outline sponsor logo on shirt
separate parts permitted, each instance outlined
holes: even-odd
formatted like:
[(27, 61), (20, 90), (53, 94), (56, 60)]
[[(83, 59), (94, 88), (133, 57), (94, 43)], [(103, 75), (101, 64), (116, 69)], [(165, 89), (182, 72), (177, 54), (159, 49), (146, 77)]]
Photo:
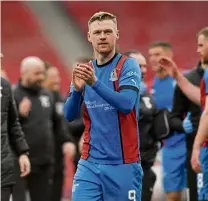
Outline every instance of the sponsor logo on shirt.
[(111, 73), (110, 78), (111, 81), (115, 81), (119, 79), (118, 78), (117, 73), (115, 68)]
[(131, 71), (129, 72), (127, 72), (126, 76), (129, 76), (127, 77), (132, 76), (137, 76), (138, 78), (139, 74), (137, 72)]
[(104, 111), (111, 110), (113, 110), (115, 108), (107, 103), (99, 103), (98, 105), (97, 101), (85, 101), (85, 104), (88, 110), (89, 109), (103, 108)]
[(50, 104), (49, 97), (44, 95), (41, 95), (39, 98), (39, 99), (41, 103), (42, 107), (47, 108), (51, 107), (50, 106)]

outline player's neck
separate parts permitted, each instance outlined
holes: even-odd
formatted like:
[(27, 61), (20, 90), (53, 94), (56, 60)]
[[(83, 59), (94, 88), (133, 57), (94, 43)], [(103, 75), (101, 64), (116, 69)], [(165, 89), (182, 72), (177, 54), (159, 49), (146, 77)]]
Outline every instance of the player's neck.
[(160, 79), (163, 79), (168, 76), (168, 73), (167, 72), (162, 70), (163, 71), (156, 72), (156, 76)]
[(102, 65), (106, 63), (112, 59), (115, 55), (116, 51), (114, 50), (111, 51), (111, 52), (107, 54), (102, 54), (98, 53), (95, 55), (96, 61), (97, 59), (97, 64), (100, 65)]

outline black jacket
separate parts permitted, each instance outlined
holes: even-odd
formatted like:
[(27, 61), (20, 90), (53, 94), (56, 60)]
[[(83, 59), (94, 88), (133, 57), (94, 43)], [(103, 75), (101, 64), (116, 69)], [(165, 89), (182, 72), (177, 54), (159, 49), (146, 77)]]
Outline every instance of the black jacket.
[(152, 97), (149, 93), (145, 92), (142, 96), (141, 94), (140, 103), (139, 121), (138, 123), (139, 127), (140, 139), (140, 146), (141, 160), (142, 166), (145, 170), (145, 168), (150, 168), (153, 164), (155, 160), (156, 154), (158, 149), (157, 142), (154, 138), (154, 133), (152, 130), (152, 126), (153, 120), (157, 110), (156, 107), (155, 103)]
[[(45, 165), (54, 163), (54, 135), (62, 136), (64, 132), (63, 129), (63, 121), (56, 112), (55, 107), (53, 96), (47, 89), (43, 88), (37, 90), (29, 88), (24, 87), (19, 83), (14, 89), (14, 93), (16, 102), (18, 107), (20, 103), (24, 97), (28, 97), (30, 100), (32, 105), (28, 117), (24, 117), (20, 115), (20, 121), (28, 143), (30, 147), (30, 155), (31, 165)], [(64, 143), (65, 139), (64, 137), (60, 137), (60, 143)]]
[[(186, 115), (187, 112), (191, 112), (191, 119), (193, 126), (194, 130), (192, 134), (187, 135), (187, 145), (188, 149), (192, 149), (193, 144), (196, 133), (198, 129), (201, 112), (200, 106), (197, 105), (188, 99), (183, 93), (178, 86), (176, 86), (174, 94), (173, 106), (172, 111), (170, 116), (171, 120), (171, 129), (181, 132), (185, 132), (184, 131), (182, 124), (183, 120)], [(200, 61), (199, 63), (195, 69), (186, 74), (187, 79), (193, 84), (197, 86), (201, 86), (200, 85), (201, 78), (203, 74), (203, 70), (201, 66), (201, 65)]]
[(23, 153), (28, 152), (29, 148), (27, 143), (25, 139), (24, 133), (23, 133), (19, 122), (18, 117), (17, 111), (14, 99), (12, 94), (11, 87), (8, 81), (3, 78), (1, 78), (1, 186), (4, 186), (9, 185), (15, 183), (15, 181), (13, 177), (15, 172), (14, 165), (15, 155), (19, 155)]

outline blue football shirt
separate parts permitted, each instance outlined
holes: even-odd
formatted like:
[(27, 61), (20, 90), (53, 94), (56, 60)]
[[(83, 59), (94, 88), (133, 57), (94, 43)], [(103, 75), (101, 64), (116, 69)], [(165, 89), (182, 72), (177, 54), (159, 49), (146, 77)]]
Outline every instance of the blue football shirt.
[[(119, 80), (119, 89), (125, 89), (136, 90), (138, 94), (137, 100), (131, 114), (125, 115), (120, 112), (107, 102), (93, 90), (93, 88), (87, 85), (85, 86), (84, 95), (84, 120), (85, 124), (84, 141), (82, 156), (81, 158), (100, 164), (117, 164), (130, 163), (139, 161), (139, 135), (137, 122), (139, 107), (139, 88), (141, 80), (141, 75), (140, 68), (136, 60), (132, 58), (127, 58), (122, 69)], [(92, 63), (98, 80), (103, 83), (111, 89), (115, 90), (115, 82), (118, 78), (114, 71), (115, 68), (122, 54), (116, 54), (109, 62), (104, 65), (98, 66), (95, 59)], [(132, 117), (135, 117), (136, 121), (132, 122), (131, 125), (126, 122)], [(123, 115), (126, 121), (121, 121), (119, 116)]]

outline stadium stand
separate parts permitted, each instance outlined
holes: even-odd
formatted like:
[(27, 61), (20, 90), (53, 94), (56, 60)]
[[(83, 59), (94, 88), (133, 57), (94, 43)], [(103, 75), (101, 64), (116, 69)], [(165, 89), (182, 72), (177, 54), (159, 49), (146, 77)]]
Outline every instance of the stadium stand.
[[(2, 19), (2, 51), (4, 55), (4, 59), (3, 63), (9, 75), (9, 79), (10, 79), (12, 83), (17, 83), (19, 76), (19, 67), (21, 59), (27, 56), (38, 56), (43, 59), (48, 61), (52, 64), (58, 67), (60, 71), (62, 80), (62, 89), (64, 93), (68, 90), (69, 80), (67, 77), (65, 69), (63, 68), (64, 66), (58, 54), (44, 35), (41, 31), (39, 23), (36, 18), (33, 14), (26, 6), (23, 2), (17, 1), (15, 2), (4, 2), (1, 7), (2, 14), (3, 18)], [(15, 12), (11, 11), (15, 8)]]
[[(119, 47), (121, 51), (134, 48), (139, 49), (145, 54), (147, 54), (148, 45), (155, 40), (165, 40), (170, 41), (173, 45), (176, 58), (177, 61), (183, 69), (192, 68), (198, 60), (198, 56), (196, 53), (196, 40), (193, 39), (198, 30), (207, 25), (207, 21), (206, 17), (202, 18), (201, 16), (206, 16), (207, 10), (206, 6), (207, 6), (206, 2), (202, 2), (199, 4), (196, 2), (129, 2), (127, 1), (119, 2), (119, 8), (117, 2), (103, 2), (99, 1), (93, 2), (74, 2), (64, 1), (64, 3), (67, 8), (69, 15), (73, 16), (83, 32), (87, 33), (87, 21), (92, 14), (98, 11), (108, 11), (117, 15), (118, 19), (120, 34)], [(153, 74), (149, 70), (147, 77), (148, 82), (152, 78)]]

